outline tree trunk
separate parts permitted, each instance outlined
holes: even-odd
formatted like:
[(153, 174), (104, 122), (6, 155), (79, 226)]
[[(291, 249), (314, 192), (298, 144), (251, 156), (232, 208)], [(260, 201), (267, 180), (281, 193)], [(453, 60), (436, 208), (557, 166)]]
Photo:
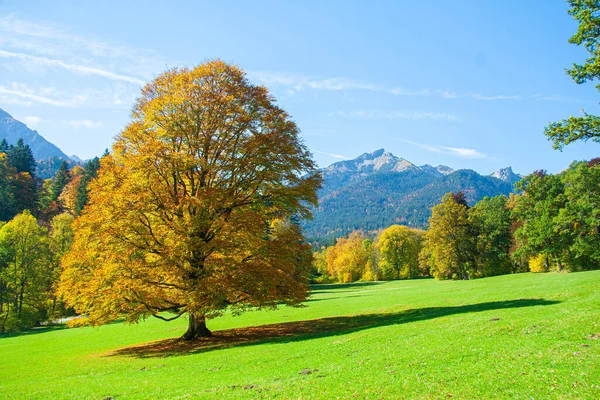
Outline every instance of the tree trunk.
[(558, 268), (558, 272), (562, 272), (563, 270), (563, 266), (559, 257), (556, 257)]
[(10, 303), (7, 303), (6, 306), (6, 315), (3, 321), (2, 320), (2, 325), (0, 328), (0, 333), (4, 333), (5, 331), (5, 327), (7, 320), (9, 316), (10, 310)]
[(189, 317), (189, 322), (188, 329), (182, 338), (187, 341), (190, 341), (198, 338), (205, 337), (213, 337), (212, 333), (206, 326), (206, 320), (205, 316), (197, 316), (190, 312)]

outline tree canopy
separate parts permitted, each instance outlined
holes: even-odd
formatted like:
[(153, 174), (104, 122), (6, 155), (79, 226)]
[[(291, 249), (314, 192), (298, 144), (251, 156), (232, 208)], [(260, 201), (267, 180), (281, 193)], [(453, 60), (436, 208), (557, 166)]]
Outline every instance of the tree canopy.
[(180, 68), (167, 71), (145, 86), (134, 108), (132, 120), (117, 138), (110, 154), (102, 158), (97, 178), (90, 183), (89, 203), (75, 222), (72, 250), (64, 257), (59, 292), (67, 304), (88, 315), (90, 324), (102, 324), (125, 315), (127, 321), (133, 322), (150, 315), (168, 320), (189, 313), (191, 325), (183, 338), (190, 339), (209, 334), (204, 318), (221, 314), (227, 307), (238, 313), (248, 308), (275, 307), (279, 304), (297, 305), (306, 298), (311, 254), (295, 221), (310, 216), (310, 205), (317, 205), (316, 190), (322, 181), (309, 152), (299, 139), (299, 129), (286, 112), (277, 106), (265, 87), (251, 85), (241, 69), (218, 60), (208, 62), (192, 69)]
[[(579, 24), (576, 34), (571, 37), (569, 42), (578, 46), (583, 46), (590, 55), (583, 64), (575, 63), (567, 72), (577, 84), (598, 80), (600, 76), (600, 0), (568, 0), (570, 7), (569, 12)], [(582, 116), (572, 116), (561, 121), (549, 124), (545, 130), (546, 137), (553, 142), (554, 149), (562, 149), (566, 145), (579, 140), (600, 142), (600, 117), (583, 112)], [(600, 90), (600, 82), (596, 87)]]

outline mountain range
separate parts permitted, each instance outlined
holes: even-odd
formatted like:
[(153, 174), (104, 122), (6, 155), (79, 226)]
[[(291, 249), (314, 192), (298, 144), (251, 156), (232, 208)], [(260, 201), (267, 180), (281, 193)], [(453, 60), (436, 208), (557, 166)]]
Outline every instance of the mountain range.
[[(424, 165), (418, 166), (383, 149), (365, 153), (355, 159), (337, 162), (322, 170), (324, 181), (323, 187), (319, 191), (319, 205), (313, 212), (313, 220), (303, 222), (303, 230), (310, 240), (344, 236), (354, 230), (375, 231), (393, 224), (400, 224), (416, 227), (426, 228), (431, 208), (440, 201), (444, 193), (463, 191), (469, 204), (473, 204), (486, 196), (507, 195), (512, 191), (514, 183), (521, 179), (520, 175), (514, 173), (510, 167), (501, 169), (488, 176), (483, 176), (472, 170), (456, 170), (444, 165)], [(69, 157), (56, 146), (0, 108), (0, 140), (6, 139), (9, 144), (15, 144), (20, 138), (30, 147), (38, 164), (37, 175), (43, 179), (52, 178), (64, 160), (71, 166), (84, 164), (76, 155)]]
[(0, 109), (0, 141), (5, 138), (9, 145), (15, 145), (19, 139), (23, 139), (24, 144), (30, 147), (34, 157), (38, 164), (37, 174), (40, 178), (45, 179), (53, 177), (61, 163), (66, 160), (70, 167), (84, 163), (76, 156), (67, 156), (62, 150), (52, 143), (48, 141), (36, 131), (30, 129), (23, 123), (14, 118), (4, 110)]
[(319, 205), (313, 212), (313, 220), (304, 222), (303, 228), (306, 235), (310, 240), (344, 236), (354, 230), (373, 231), (395, 224), (399, 224), (422, 228), (426, 227), (431, 208), (440, 201), (443, 195), (448, 192), (463, 191), (469, 204), (473, 204), (486, 196), (507, 195), (512, 192), (514, 183), (522, 178), (514, 173), (511, 167), (504, 168), (488, 176), (483, 176), (469, 169), (456, 170), (444, 165), (433, 166), (429, 165), (418, 166), (403, 158), (397, 157), (382, 148), (371, 153), (366, 153), (353, 160), (337, 162), (322, 170), (324, 183), (319, 192)]

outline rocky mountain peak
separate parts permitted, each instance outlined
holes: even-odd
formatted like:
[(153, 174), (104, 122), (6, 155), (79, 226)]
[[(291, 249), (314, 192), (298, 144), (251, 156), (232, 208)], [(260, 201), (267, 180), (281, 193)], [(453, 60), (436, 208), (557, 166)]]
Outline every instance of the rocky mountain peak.
[(390, 152), (386, 152), (383, 148), (370, 153), (365, 153), (355, 159), (334, 163), (325, 169), (325, 173), (329, 174), (353, 172), (363, 174), (382, 172), (400, 172), (417, 167), (405, 159), (397, 157)]
[(502, 168), (490, 174), (490, 176), (501, 180), (508, 183), (513, 184), (521, 180), (522, 176), (513, 172), (512, 167), (508, 167)]

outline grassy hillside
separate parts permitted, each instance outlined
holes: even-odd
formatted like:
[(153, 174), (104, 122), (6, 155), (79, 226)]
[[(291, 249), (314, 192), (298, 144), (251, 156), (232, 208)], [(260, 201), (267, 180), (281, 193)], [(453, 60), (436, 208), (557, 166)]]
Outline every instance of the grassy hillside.
[(185, 321), (168, 323), (152, 319), (133, 327), (117, 323), (99, 328), (43, 329), (20, 335), (0, 337), (0, 398), (5, 399), (103, 399), (110, 396), (115, 399), (254, 398), (452, 398), (600, 398), (600, 271), (566, 274), (527, 274), (497, 277), (466, 282), (439, 282), (431, 280), (316, 286), (311, 299), (304, 308), (249, 313), (238, 317), (225, 316), (208, 322), (217, 337), (191, 346), (167, 339), (183, 334)]

